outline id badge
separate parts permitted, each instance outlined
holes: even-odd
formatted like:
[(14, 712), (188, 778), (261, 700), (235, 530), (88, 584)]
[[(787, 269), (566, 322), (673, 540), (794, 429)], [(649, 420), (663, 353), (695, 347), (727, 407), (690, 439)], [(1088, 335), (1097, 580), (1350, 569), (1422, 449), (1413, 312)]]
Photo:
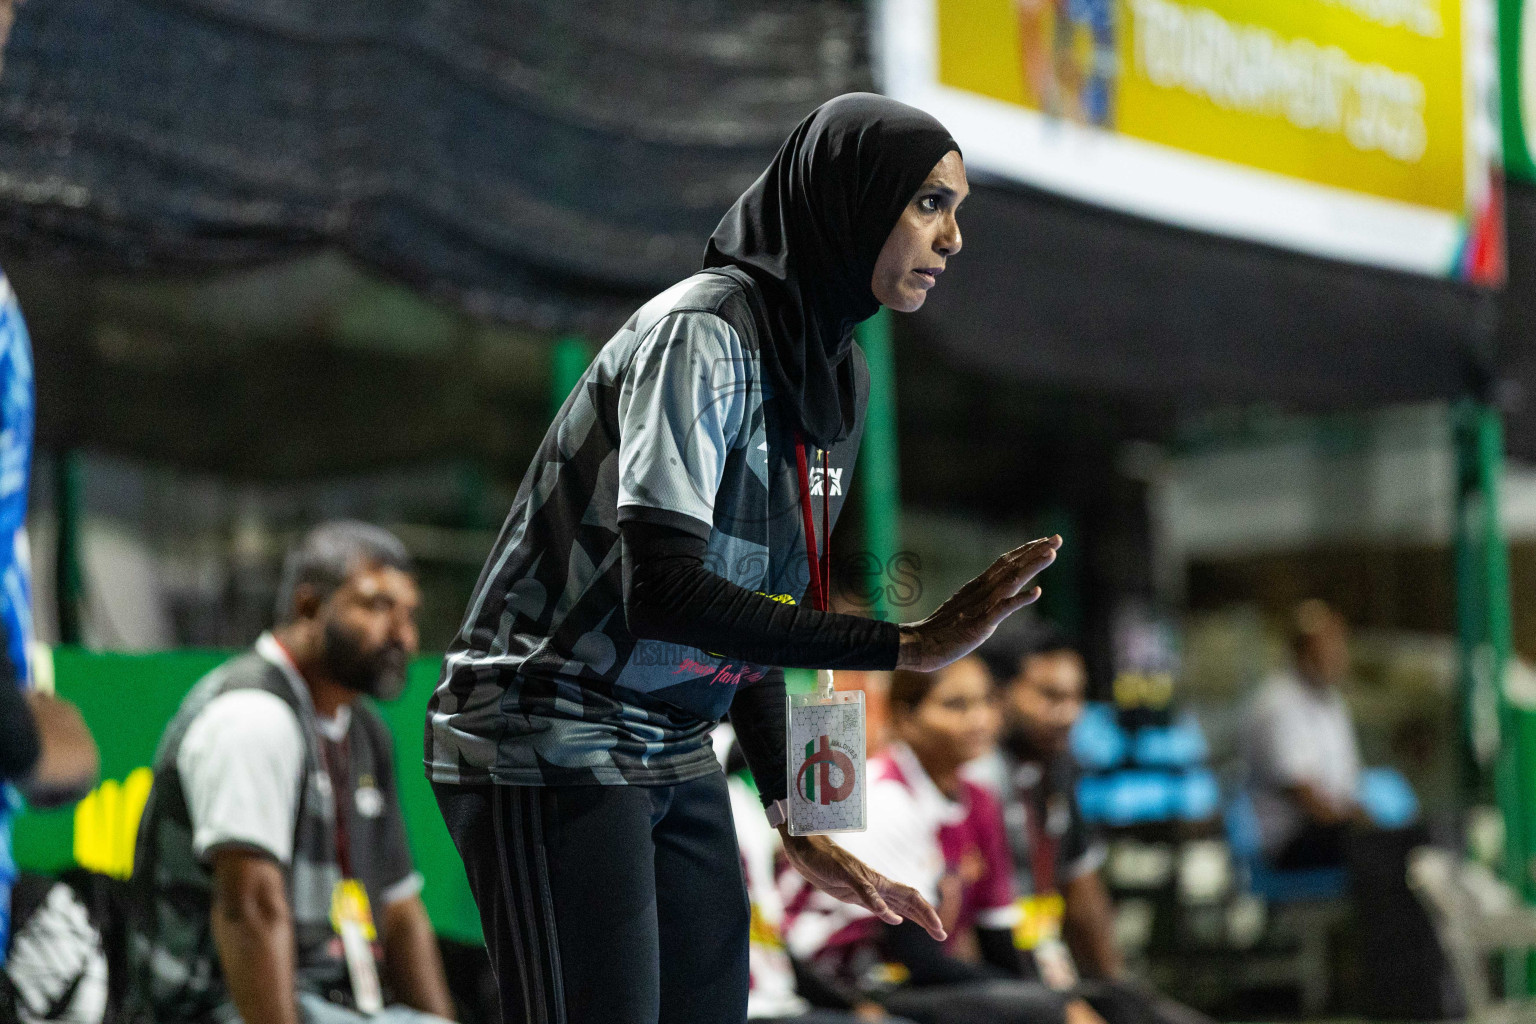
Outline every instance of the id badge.
[(817, 692), (789, 696), (788, 734), (788, 831), (793, 836), (866, 830), (866, 763), (865, 694), (861, 691), (835, 691), (830, 670), (819, 671)]
[(1020, 950), (1033, 951), (1048, 941), (1060, 939), (1065, 900), (1057, 893), (1049, 893), (1044, 895), (1018, 898), (1015, 904), (1019, 914), (1014, 930), (1015, 946)]
[(1053, 893), (1021, 899), (1016, 903), (1021, 913), (1014, 935), (1016, 948), (1032, 953), (1042, 981), (1054, 991), (1067, 991), (1076, 986), (1079, 980), (1071, 954), (1061, 937), (1061, 928), (1065, 906), (1063, 898), (1059, 893)]
[(366, 891), (359, 881), (352, 879), (343, 879), (334, 888), (331, 909), (331, 924), (341, 938), (356, 1010), (363, 1015), (374, 1015), (383, 1009), (382, 990), (371, 944), (377, 934)]

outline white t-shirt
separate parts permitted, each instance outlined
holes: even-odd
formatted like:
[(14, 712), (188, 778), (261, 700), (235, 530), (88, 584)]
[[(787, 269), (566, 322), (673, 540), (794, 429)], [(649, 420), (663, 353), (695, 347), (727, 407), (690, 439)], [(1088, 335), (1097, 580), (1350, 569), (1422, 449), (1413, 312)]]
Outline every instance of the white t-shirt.
[[(290, 865), (301, 783), (305, 775), (305, 744), (301, 723), (289, 705), (276, 695), (262, 690), (238, 689), (212, 699), (188, 725), (176, 760), (191, 820), (194, 854), (205, 861), (216, 847), (234, 844), (260, 849), (285, 866)], [(284, 671), (290, 683), (307, 694), (307, 685), (274, 639), (267, 633), (257, 642), (256, 651)], [(317, 718), (317, 728), (331, 740), (344, 739), (351, 725), (350, 708), (343, 706), (334, 719)], [(387, 890), (383, 901), (386, 905), (417, 894), (422, 886), (422, 877), (414, 871)]]
[(1303, 814), (1284, 790), (1299, 783), (1309, 783), (1340, 805), (1355, 801), (1360, 773), (1360, 757), (1348, 705), (1337, 691), (1308, 685), (1293, 673), (1280, 673), (1268, 679), (1251, 702), (1245, 727), (1245, 755), (1265, 852), (1275, 855), (1302, 829)]
[(193, 827), (193, 851), (202, 860), (216, 847), (233, 844), (255, 847), (269, 854), (285, 866), (290, 863), (299, 789), (304, 773), (305, 746), (300, 723), (288, 705), (278, 696), (261, 690), (245, 689), (224, 693), (210, 701), (188, 727), (176, 759)]

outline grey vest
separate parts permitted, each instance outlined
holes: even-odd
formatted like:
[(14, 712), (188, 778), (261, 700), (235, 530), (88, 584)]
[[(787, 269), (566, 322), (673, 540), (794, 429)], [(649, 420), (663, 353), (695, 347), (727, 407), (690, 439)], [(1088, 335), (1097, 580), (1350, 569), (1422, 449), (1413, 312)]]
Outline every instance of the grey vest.
[(315, 714), (307, 692), (297, 692), (282, 670), (255, 652), (248, 652), (215, 669), (191, 690), (165, 732), (155, 757), (153, 786), (140, 823), (130, 890), (128, 1021), (163, 1023), (208, 1020), (229, 999), (211, 932), (212, 874), (193, 854), (193, 829), (176, 762), (181, 744), (193, 719), (217, 696), (236, 689), (258, 689), (277, 695), (296, 713), (305, 738), (305, 778), (300, 792), (291, 863), (284, 877), (295, 928), (297, 986), (341, 1002), (351, 995), (346, 968), (329, 919), (332, 891), (343, 875), (337, 863), (334, 800), (318, 747)]

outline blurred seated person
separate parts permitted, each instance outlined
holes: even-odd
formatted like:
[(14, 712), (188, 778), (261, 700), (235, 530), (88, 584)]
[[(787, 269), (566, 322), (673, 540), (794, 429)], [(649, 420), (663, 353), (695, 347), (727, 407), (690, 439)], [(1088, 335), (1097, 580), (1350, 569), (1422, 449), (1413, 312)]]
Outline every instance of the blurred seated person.
[(1297, 606), (1291, 618), (1289, 640), (1295, 668), (1272, 675), (1261, 687), (1247, 709), (1243, 726), (1243, 750), (1265, 854), (1276, 867), (1292, 870), (1343, 865), (1347, 831), (1363, 817), (1356, 799), (1361, 763), (1350, 711), (1339, 690), (1350, 669), (1347, 625), (1336, 611), (1319, 600), (1308, 600)]
[(778, 870), (784, 863), (779, 832), (766, 821), (743, 753), (729, 724), (719, 725), (713, 738), (716, 753), (724, 766), (750, 908), (748, 1019), (756, 1024), (913, 1024), (893, 1016), (851, 987), (803, 968), (790, 957), (783, 941), (784, 903), (777, 881)]
[(1084, 708), (1088, 675), (1083, 657), (1065, 635), (1045, 623), (1025, 621), (998, 632), (979, 652), (997, 682), (1002, 699), (1003, 733), (996, 749), (966, 766), (966, 778), (981, 784), (1001, 801), (1014, 890), (1020, 895), (1016, 940), (1030, 968), (1054, 988), (1081, 994), (1112, 1024), (1199, 1022), (1207, 1019), (1128, 978), (1114, 936), (1114, 906), (1100, 871), (1106, 857), (1106, 845), (1084, 818), (1077, 797), (1078, 767), (1070, 751), (1070, 734)]
[(423, 879), (413, 869), (397, 797), (391, 735), (369, 698), (394, 699), (403, 689), (408, 658), (416, 652), (418, 591), (404, 546), (392, 534), (362, 523), (334, 522), (315, 528), (288, 554), (280, 587), (276, 626), (250, 650), (212, 671), (191, 690), (159, 743), (152, 789), (140, 825), (130, 897), (128, 1019), (136, 1024), (198, 1022), (264, 1024), (359, 1024), (366, 1019), (393, 1024), (427, 1024), (453, 1015), (434, 931), (419, 896)]
[(934, 673), (895, 672), (890, 686), (892, 745), (868, 763), (868, 832), (835, 835), (834, 839), (879, 872), (915, 887), (939, 910), (950, 938), (941, 944), (912, 922), (888, 925), (861, 908), (836, 901), (789, 877), (786, 936), (791, 953), (807, 962), (811, 970), (862, 991), (892, 1012), (925, 1024), (1064, 1024), (1103, 1024), (1090, 1006), (1028, 977), (1012, 937), (1017, 918), (1000, 807), (985, 789), (962, 778), (961, 767), (993, 746), (999, 722), (986, 667), (972, 655)]
[(71, 803), (86, 795), (96, 783), (99, 773), (99, 756), (96, 745), (78, 709), (65, 699), (33, 689), (24, 689), (12, 678), (0, 685), (0, 781), (13, 785), (32, 807), (49, 808)]

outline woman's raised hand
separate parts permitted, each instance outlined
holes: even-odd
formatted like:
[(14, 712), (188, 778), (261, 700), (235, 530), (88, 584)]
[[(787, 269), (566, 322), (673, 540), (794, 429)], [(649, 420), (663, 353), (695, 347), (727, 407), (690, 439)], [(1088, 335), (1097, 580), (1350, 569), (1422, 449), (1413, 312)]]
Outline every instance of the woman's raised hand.
[(901, 645), (896, 668), (920, 671), (934, 671), (962, 658), (980, 646), (1006, 617), (1040, 597), (1040, 587), (1029, 585), (1034, 577), (1053, 562), (1062, 541), (1059, 534), (1022, 545), (1002, 555), (985, 571), (965, 585), (928, 617), (918, 622), (901, 625)]

